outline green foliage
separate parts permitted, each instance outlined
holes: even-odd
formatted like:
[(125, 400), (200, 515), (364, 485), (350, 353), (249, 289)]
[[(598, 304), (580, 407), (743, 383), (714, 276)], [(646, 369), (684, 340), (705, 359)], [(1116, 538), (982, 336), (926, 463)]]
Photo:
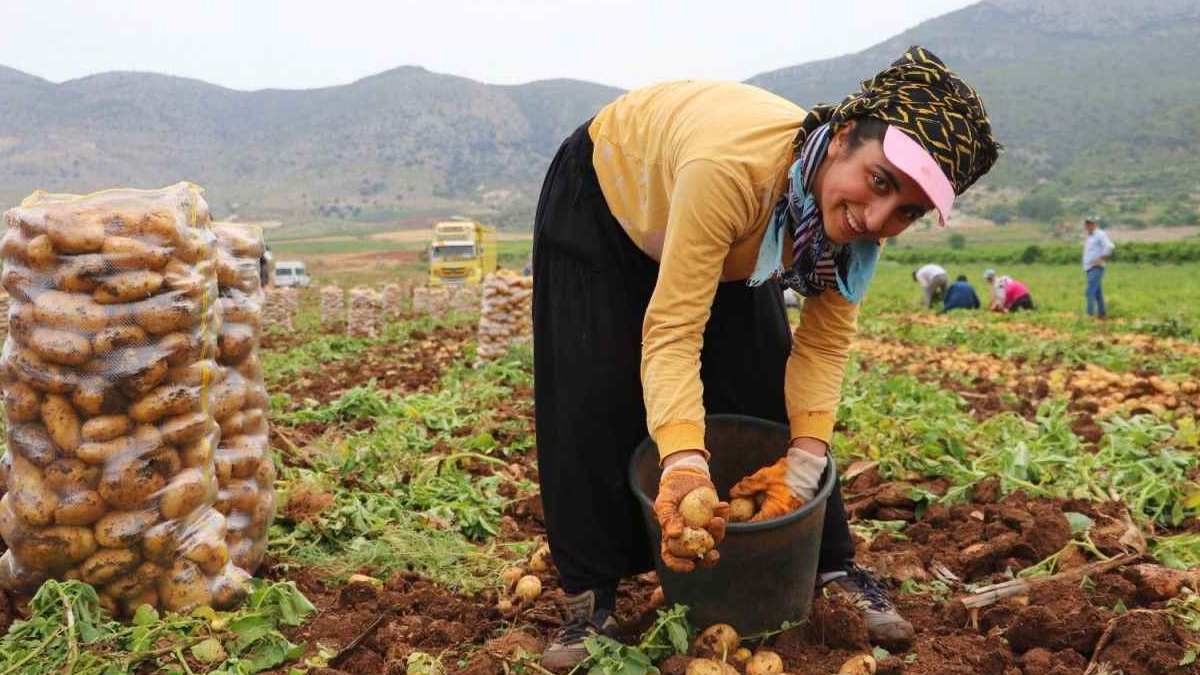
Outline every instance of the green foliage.
[[(974, 245), (957, 249), (951, 246), (945, 248), (926, 246), (908, 248), (896, 247), (885, 248), (884, 259), (903, 265), (923, 264), (931, 260), (936, 260), (943, 265), (970, 263), (981, 263), (994, 266), (1037, 262), (1053, 265), (1079, 265), (1082, 253), (1082, 242), (1067, 244), (1008, 244)], [(1118, 245), (1112, 257), (1113, 261), (1124, 263), (1181, 264), (1200, 261), (1200, 240), (1188, 239), (1169, 242), (1128, 242)], [(1032, 247), (1039, 251), (1035, 254), (1030, 253)]]
[(994, 222), (998, 225), (1005, 225), (1012, 221), (1016, 215), (1016, 208), (1011, 204), (1007, 202), (993, 202), (981, 210), (980, 215)]
[(960, 250), (966, 247), (966, 237), (960, 233), (952, 233), (947, 240), (950, 248), (956, 250)]
[(115, 675), (147, 669), (165, 673), (209, 673), (215, 675), (247, 675), (267, 670), (300, 656), (302, 649), (289, 641), (278, 631), (281, 626), (297, 626), (315, 609), (290, 582), (267, 583), (256, 580), (245, 606), (233, 612), (216, 612), (205, 607), (189, 616), (170, 615), (162, 616), (146, 604), (139, 608), (128, 626), (112, 620), (100, 609), (96, 590), (80, 581), (45, 581), (30, 603), (31, 618), (14, 623), (7, 635), (0, 639), (0, 674), (34, 675), (67, 672), (80, 675)]
[(1020, 199), (1016, 207), (1017, 213), (1023, 217), (1033, 220), (1045, 222), (1051, 222), (1062, 216), (1064, 212), (1064, 205), (1060, 196), (1054, 192), (1042, 190), (1034, 192)]
[(479, 468), (505, 469), (505, 454), (525, 451), (534, 443), (526, 421), (497, 411), (498, 404), (511, 400), (515, 387), (530, 386), (528, 352), (518, 352), (475, 369), (462, 364), (448, 371), (434, 392), (397, 395), (380, 390), (372, 383), (351, 389), (329, 403), (275, 416), (285, 424), (319, 422), (337, 427), (369, 419), (374, 425), (366, 431), (349, 431), (322, 441), (305, 459), (303, 466), (285, 466), (281, 473), (281, 486), (288, 499), (326, 493), (333, 502), (313, 517), (293, 523), (284, 509), (271, 534), (271, 551), (286, 564), (315, 567), (339, 576), (367, 567), (382, 575), (401, 569), (415, 571), (456, 590), (475, 591), (494, 585), (497, 572), (507, 563), (490, 541), (499, 531), (500, 518), (508, 505), (534, 491), (531, 482), (509, 478), (504, 471), (479, 472)]
[(590, 675), (651, 675), (660, 672), (652, 665), (672, 655), (687, 653), (694, 630), (687, 620), (688, 607), (678, 604), (671, 608), (658, 610), (656, 622), (642, 635), (638, 645), (626, 645), (605, 636), (592, 636), (584, 642), (590, 656), (575, 669), (584, 670)]

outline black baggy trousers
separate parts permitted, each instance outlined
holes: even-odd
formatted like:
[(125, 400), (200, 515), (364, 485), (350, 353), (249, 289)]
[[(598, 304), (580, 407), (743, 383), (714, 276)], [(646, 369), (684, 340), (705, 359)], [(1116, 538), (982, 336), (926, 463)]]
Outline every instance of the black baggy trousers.
[[(593, 146), (585, 124), (563, 143), (548, 170), (536, 211), (533, 250), (533, 302), (535, 413), (539, 476), (549, 543), (565, 591), (597, 590), (602, 602), (610, 603), (620, 578), (652, 569), (652, 553), (639, 509), (627, 480), (627, 467), (635, 447), (648, 435), (640, 373), (642, 322), (657, 277), (658, 264), (636, 247), (610, 212), (592, 166)], [(719, 284), (702, 341), (701, 368), (706, 412), (744, 414), (787, 423), (783, 374), (792, 342), (781, 289), (775, 282), (752, 288), (742, 281)], [(834, 489), (827, 506), (819, 563), (821, 572), (842, 569), (853, 559), (853, 546), (840, 493)]]

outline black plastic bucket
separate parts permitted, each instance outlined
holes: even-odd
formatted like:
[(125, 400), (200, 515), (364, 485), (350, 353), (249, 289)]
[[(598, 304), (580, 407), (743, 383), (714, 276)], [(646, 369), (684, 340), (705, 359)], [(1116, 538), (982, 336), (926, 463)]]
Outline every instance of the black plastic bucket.
[[(722, 557), (716, 566), (681, 575), (666, 568), (659, 555), (660, 530), (652, 508), (660, 475), (657, 445), (649, 437), (635, 450), (630, 467), (630, 481), (643, 513), (662, 586), (668, 602), (687, 604), (690, 608), (689, 621), (702, 628), (715, 623), (729, 623), (743, 636), (776, 629), (786, 621), (797, 621), (807, 617), (813, 597), (826, 502), (834, 484), (835, 468), (831, 457), (820, 488), (814, 499), (792, 514), (760, 523), (730, 523), (723, 543), (718, 547)], [(783, 457), (790, 440), (787, 426), (762, 419), (737, 415), (713, 415), (706, 419), (706, 447), (711, 454), (710, 471), (719, 494), (726, 499), (730, 487), (739, 479)]]

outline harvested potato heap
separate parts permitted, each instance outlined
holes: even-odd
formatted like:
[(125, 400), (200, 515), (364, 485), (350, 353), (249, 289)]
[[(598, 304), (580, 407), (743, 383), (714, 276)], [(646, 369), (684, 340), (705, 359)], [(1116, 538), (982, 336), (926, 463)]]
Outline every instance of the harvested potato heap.
[(491, 360), (503, 355), (512, 345), (529, 341), (532, 333), (531, 315), (532, 307), (532, 277), (524, 277), (512, 271), (502, 270), (487, 277), (482, 290), (477, 353), (481, 360)]
[(390, 283), (383, 286), (381, 294), (381, 299), (383, 312), (385, 316), (391, 319), (396, 319), (400, 317), (403, 311), (402, 303), (404, 296), (404, 289), (398, 284)]
[(229, 563), (225, 517), (213, 507), (217, 491), (212, 452), (218, 431), (209, 407), (210, 390), (220, 377), (216, 364), (216, 276), (209, 213), (197, 186), (182, 183), (159, 191), (111, 190), (83, 197), (35, 193), (5, 215), (7, 230), (0, 245), (4, 266), (2, 282), (14, 302), (10, 330), (0, 361), (9, 454), (8, 492), (0, 502), (0, 534), (10, 549), (0, 557), (0, 587), (31, 592), (47, 577), (80, 579), (97, 587), (102, 604), (115, 614), (127, 614), (143, 602), (178, 612), (204, 605), (234, 606), (244, 597), (246, 574)]
[(349, 335), (359, 337), (375, 337), (380, 334), (382, 328), (383, 314), (382, 299), (379, 293), (368, 287), (359, 286), (351, 289), (349, 313), (347, 321), (347, 331)]
[(270, 288), (265, 290), (264, 312), (264, 319), (267, 326), (274, 326), (289, 331), (294, 329), (294, 319), (298, 311), (298, 295), (296, 289), (288, 287), (286, 288)]
[(346, 317), (343, 288), (335, 285), (321, 287), (319, 292), (321, 324), (322, 329), (328, 332), (336, 332), (344, 326)]
[(222, 322), (218, 342), (218, 359), (223, 375), (212, 389), (211, 410), (221, 432), (215, 456), (215, 467), (219, 488), (215, 507), (226, 517), (227, 527), (226, 541), (232, 563), (251, 575), (257, 569), (266, 551), (268, 530), (275, 512), (275, 471), (269, 448), (267, 415), (269, 407), (258, 349), (261, 332), (263, 296), (257, 264), (265, 246), (261, 230), (250, 226), (218, 223), (212, 226), (217, 238), (217, 265)]

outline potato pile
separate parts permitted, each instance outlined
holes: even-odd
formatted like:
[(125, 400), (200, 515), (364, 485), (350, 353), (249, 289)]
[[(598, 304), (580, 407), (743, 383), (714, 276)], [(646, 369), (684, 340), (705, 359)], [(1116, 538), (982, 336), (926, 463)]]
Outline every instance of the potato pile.
[(343, 289), (335, 285), (329, 285), (321, 288), (319, 292), (320, 306), (320, 319), (322, 329), (328, 332), (338, 332), (345, 324), (346, 314)]
[(265, 290), (265, 296), (263, 313), (266, 324), (270, 326), (277, 326), (289, 331), (294, 329), (294, 319), (298, 311), (298, 295), (296, 289), (289, 287), (284, 288), (269, 288)]
[(222, 322), (218, 342), (218, 359), (222, 374), (212, 391), (211, 412), (221, 431), (214, 462), (219, 488), (215, 508), (226, 517), (227, 527), (226, 541), (232, 563), (251, 575), (262, 561), (267, 545), (267, 532), (275, 512), (275, 470), (269, 449), (267, 417), (269, 406), (258, 349), (261, 332), (263, 295), (257, 264), (265, 246), (261, 230), (253, 226), (218, 223), (212, 227), (217, 238), (217, 264)]
[(360, 286), (350, 289), (350, 300), (349, 313), (347, 321), (347, 331), (350, 336), (373, 338), (380, 334), (384, 317), (382, 299), (378, 292), (368, 287)]
[(479, 287), (473, 285), (451, 286), (417, 286), (412, 289), (412, 309), (414, 313), (442, 316), (450, 312), (469, 313), (478, 311), (480, 302), (480, 294)]
[(401, 285), (394, 283), (388, 283), (382, 288), (381, 295), (382, 306), (384, 315), (391, 319), (398, 319), (402, 314), (404, 309), (402, 303), (405, 296), (404, 290)]
[(5, 269), (0, 281), (13, 300), (9, 332), (0, 361), (8, 444), (7, 494), (0, 501), (0, 534), (10, 549), (0, 558), (0, 587), (32, 591), (46, 578), (78, 578), (97, 587), (102, 605), (115, 614), (126, 614), (143, 602), (178, 612), (200, 605), (231, 606), (242, 600), (247, 575), (229, 563), (224, 515), (212, 507), (218, 491), (212, 456), (218, 430), (209, 408), (211, 388), (222, 385), (216, 361), (218, 321), (215, 256), (208, 209), (198, 186), (182, 183), (159, 190), (110, 190), (83, 197), (36, 192), (5, 215), (7, 230), (0, 245)]
[(532, 332), (532, 277), (524, 277), (512, 271), (502, 270), (487, 277), (483, 283), (478, 334), (478, 355), (481, 360), (491, 360), (503, 355), (512, 345), (530, 341)]

